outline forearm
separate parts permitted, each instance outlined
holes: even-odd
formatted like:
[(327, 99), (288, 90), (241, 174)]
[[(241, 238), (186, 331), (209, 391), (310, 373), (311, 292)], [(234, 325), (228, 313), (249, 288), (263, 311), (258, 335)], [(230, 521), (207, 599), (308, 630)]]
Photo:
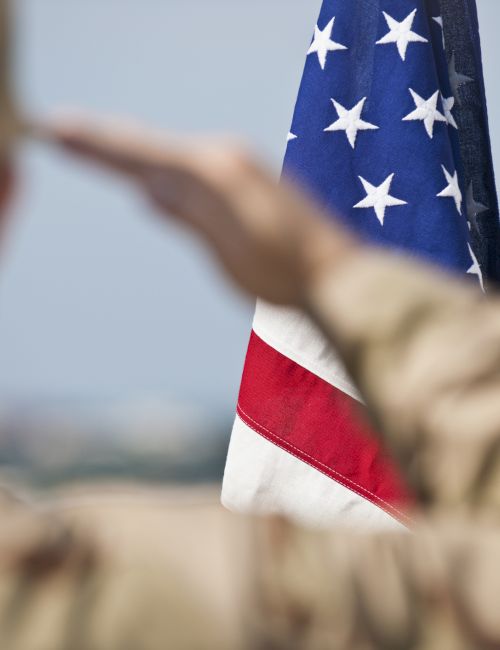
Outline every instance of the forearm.
[[(170, 138), (145, 130), (79, 119), (42, 128), (43, 135), (72, 151), (134, 180), (165, 214), (172, 214), (193, 228), (216, 253), (221, 263), (243, 290), (276, 304), (305, 308), (320, 325), (338, 349), (378, 423), (421, 493), (437, 500), (461, 500), (479, 481), (486, 458), (496, 460), (495, 446), (500, 428), (500, 400), (492, 396), (500, 382), (500, 305), (482, 300), (479, 291), (469, 290), (415, 264), (365, 249), (340, 227), (334, 227), (308, 199), (286, 182), (277, 187), (270, 175), (242, 151), (217, 141), (200, 145), (197, 140), (174, 142)], [(438, 482), (446, 475), (446, 486)]]
[(497, 449), (500, 433), (500, 306), (495, 299), (485, 299), (481, 293), (443, 275), (439, 271), (381, 252), (360, 246), (347, 260), (324, 267), (312, 280), (308, 292), (307, 309), (334, 343), (363, 395), (374, 419), (422, 496), (433, 501), (460, 503), (465, 497), (494, 499), (499, 453)]

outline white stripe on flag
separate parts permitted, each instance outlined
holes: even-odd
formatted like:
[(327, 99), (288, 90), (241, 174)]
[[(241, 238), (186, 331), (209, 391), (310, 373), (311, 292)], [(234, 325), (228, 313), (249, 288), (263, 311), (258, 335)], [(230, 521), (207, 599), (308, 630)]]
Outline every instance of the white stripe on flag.
[(355, 399), (361, 401), (360, 395), (331, 345), (319, 330), (305, 314), (297, 310), (273, 306), (258, 300), (253, 326), (254, 332), (266, 343), (288, 358)]
[(382, 509), (338, 483), (261, 436), (236, 417), (229, 448), (222, 493), (222, 505), (235, 512), (256, 514), (282, 514), (303, 525), (318, 527), (345, 526), (365, 530), (407, 530), (404, 526)]

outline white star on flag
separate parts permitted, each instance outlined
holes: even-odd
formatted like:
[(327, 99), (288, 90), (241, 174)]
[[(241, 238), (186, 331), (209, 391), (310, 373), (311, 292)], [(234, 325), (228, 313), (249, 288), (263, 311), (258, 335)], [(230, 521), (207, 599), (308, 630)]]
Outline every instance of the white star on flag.
[(362, 184), (367, 195), (365, 198), (352, 207), (357, 208), (369, 208), (373, 207), (376, 215), (381, 225), (384, 225), (385, 212), (387, 207), (406, 205), (407, 202), (389, 195), (391, 185), (395, 174), (393, 173), (387, 177), (381, 185), (375, 186), (370, 183), (360, 176), (358, 176)]
[(481, 288), (483, 292), (485, 291), (484, 287), (484, 283), (481, 269), (477, 259), (469, 243), (468, 245), (469, 253), (470, 253), (473, 263), (466, 273), (473, 275), (477, 275)]
[(441, 192), (436, 195), (439, 197), (450, 197), (454, 199), (457, 211), (462, 215), (461, 203), (462, 205), (462, 194), (459, 186), (458, 175), (456, 170), (453, 176), (449, 173), (444, 165), (441, 165), (442, 169), (448, 184)]
[(287, 136), (287, 142), (289, 142), (293, 140), (297, 139), (298, 136), (291, 132), (289, 132)]
[(427, 100), (421, 97), (414, 91), (410, 88), (409, 90), (412, 96), (416, 106), (416, 109), (402, 119), (405, 121), (419, 120), (423, 121), (427, 132), (430, 138), (433, 138), (434, 125), (436, 121), (443, 122), (447, 122), (446, 118), (437, 108), (437, 103), (441, 92), (437, 91), (429, 98)]
[(390, 31), (379, 40), (375, 44), (385, 44), (396, 43), (399, 54), (402, 60), (405, 61), (407, 49), (410, 42), (428, 43), (428, 40), (412, 31), (412, 27), (417, 11), (415, 8), (402, 22), (397, 21), (385, 12), (383, 12), (386, 21)]
[(361, 119), (361, 115), (366, 100), (366, 96), (356, 104), (353, 108), (349, 110), (332, 98), (331, 100), (338, 114), (338, 119), (329, 126), (324, 129), (324, 131), (345, 131), (350, 145), (354, 149), (359, 130), (367, 130), (378, 129), (379, 127)]
[(444, 32), (444, 27), (443, 20), (442, 16), (438, 16), (436, 17), (432, 17), (432, 20), (436, 22), (440, 27), (442, 32), (442, 41), (443, 49), (447, 48), (446, 47)]
[(456, 129), (458, 129), (458, 126), (452, 113), (453, 108), (455, 103), (455, 98), (452, 96), (447, 98), (441, 95), (443, 106), (444, 113), (447, 123), (452, 126)]
[(313, 41), (306, 55), (317, 53), (318, 59), (321, 67), (324, 71), (328, 52), (332, 52), (338, 50), (345, 50), (349, 48), (331, 39), (334, 25), (335, 18), (334, 16), (322, 31), (316, 24), (314, 37)]

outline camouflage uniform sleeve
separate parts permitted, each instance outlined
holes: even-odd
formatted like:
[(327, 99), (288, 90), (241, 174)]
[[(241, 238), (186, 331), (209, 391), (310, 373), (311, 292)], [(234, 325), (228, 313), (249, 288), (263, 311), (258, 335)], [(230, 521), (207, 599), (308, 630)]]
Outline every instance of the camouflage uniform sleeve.
[(470, 501), (499, 506), (500, 458), (500, 304), (497, 298), (487, 298), (473, 286), (467, 286), (437, 271), (384, 253), (370, 251), (358, 254), (316, 283), (311, 292), (310, 311), (336, 346), (364, 397), (375, 422), (400, 460), (405, 471), (425, 502), (438, 503), (449, 506)]
[(254, 584), (251, 548), (253, 521), (232, 516), (223, 509), (216, 496), (194, 502), (188, 495), (166, 496), (160, 491), (137, 489), (114, 496), (103, 490), (82, 498), (69, 495), (38, 513), (27, 504), (0, 502), (0, 648), (7, 650), (161, 650), (168, 648), (179, 650), (236, 650), (247, 647), (245, 639), (254, 627), (251, 603)]
[(16, 500), (5, 492), (0, 491), (0, 648), (7, 650), (55, 650), (72, 647), (71, 642), (78, 637), (80, 625), (86, 617), (81, 613), (88, 609), (91, 584), (98, 569), (96, 550), (86, 535), (76, 534), (65, 525), (59, 516), (48, 512), (41, 514), (26, 504)]
[(79, 500), (40, 517), (24, 507), (0, 511), (0, 647), (9, 650), (102, 650), (145, 649), (251, 650), (259, 647), (277, 650), (362, 650), (381, 648), (406, 648), (467, 650), (500, 647), (497, 588), (500, 560), (497, 522), (471, 525), (468, 518), (419, 527), (414, 534), (355, 535), (340, 531), (307, 531), (280, 519), (253, 519), (238, 517), (223, 510), (216, 502), (203, 504), (167, 503), (156, 494), (136, 494), (118, 499), (94, 495), (86, 504)]
[(422, 650), (476, 650), (500, 647), (500, 619), (498, 615), (498, 577), (500, 569), (499, 530), (495, 523), (471, 525), (471, 520), (455, 519), (418, 527), (414, 534), (388, 533), (355, 535), (340, 531), (320, 533), (293, 528), (284, 522), (258, 522), (261, 544), (256, 570), (259, 579), (261, 620), (265, 622), (259, 647), (290, 648), (297, 650), (362, 650), (418, 648)]

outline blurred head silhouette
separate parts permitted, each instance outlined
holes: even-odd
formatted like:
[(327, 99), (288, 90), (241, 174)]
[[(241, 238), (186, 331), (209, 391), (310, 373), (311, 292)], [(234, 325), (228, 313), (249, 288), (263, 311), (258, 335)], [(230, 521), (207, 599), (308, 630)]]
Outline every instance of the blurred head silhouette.
[(0, 225), (3, 229), (6, 209), (12, 192), (14, 176), (12, 156), (19, 125), (13, 94), (11, 75), (11, 39), (12, 33), (10, 5), (9, 0), (0, 0)]

